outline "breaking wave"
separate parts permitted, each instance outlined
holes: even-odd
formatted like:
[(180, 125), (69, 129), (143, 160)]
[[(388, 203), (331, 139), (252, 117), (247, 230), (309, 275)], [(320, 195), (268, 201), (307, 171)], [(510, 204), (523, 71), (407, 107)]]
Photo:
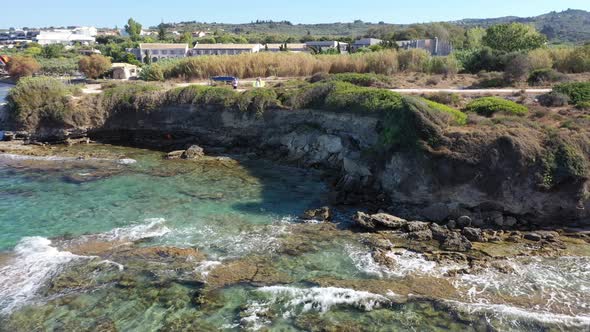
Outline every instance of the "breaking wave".
[(328, 311), (335, 306), (346, 306), (365, 311), (369, 311), (387, 305), (391, 303), (391, 299), (385, 296), (364, 291), (360, 291), (344, 288), (326, 287), (301, 288), (290, 286), (269, 286), (259, 288), (255, 291), (268, 298), (260, 301), (251, 301), (248, 305), (240, 322), (241, 325), (250, 329), (257, 330), (270, 323), (266, 314), (272, 309), (278, 308), (284, 319), (294, 317), (302, 313), (312, 311), (323, 313)]
[(5, 266), (0, 269), (0, 314), (6, 314), (19, 307), (30, 302), (35, 296), (40, 288), (44, 286), (51, 278), (59, 273), (66, 264), (74, 260), (91, 258), (84, 256), (79, 256), (66, 251), (60, 251), (51, 245), (51, 241), (43, 237), (26, 237), (21, 240), (14, 250), (16, 257)]

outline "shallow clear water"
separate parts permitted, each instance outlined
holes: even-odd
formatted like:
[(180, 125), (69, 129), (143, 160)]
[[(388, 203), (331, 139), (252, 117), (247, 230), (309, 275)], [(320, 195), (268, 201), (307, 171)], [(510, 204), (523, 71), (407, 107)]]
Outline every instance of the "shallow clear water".
[[(403, 250), (386, 253), (393, 265), (384, 266), (374, 260), (361, 235), (327, 225), (307, 224), (296, 218), (306, 209), (325, 205), (327, 190), (318, 173), (243, 158), (200, 161), (165, 161), (158, 152), (93, 144), (60, 150), (71, 155), (95, 153), (95, 159), (20, 158), (0, 154), (0, 331), (65, 330), (173, 331), (180, 330), (252, 330), (267, 329), (279, 331), (319, 330), (423, 331), (538, 330), (550, 327), (565, 330), (582, 330), (590, 327), (590, 259), (582, 257), (512, 259), (513, 273), (505, 274), (489, 268), (473, 274), (447, 274), (466, 266), (430, 262), (423, 255)], [(157, 247), (187, 248), (196, 252), (140, 251)], [(425, 298), (407, 295), (420, 293), (426, 289), (431, 293)]]
[(4, 101), (7, 95), (9, 90), (9, 89), (13, 86), (8, 84), (2, 83), (0, 83), (0, 104)]

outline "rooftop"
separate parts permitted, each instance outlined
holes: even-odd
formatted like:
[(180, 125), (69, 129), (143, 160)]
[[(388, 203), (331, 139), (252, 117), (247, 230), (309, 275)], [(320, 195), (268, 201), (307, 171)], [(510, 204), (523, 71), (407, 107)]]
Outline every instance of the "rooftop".
[[(307, 44), (303, 43), (287, 43), (287, 48), (297, 48), (295, 49), (305, 48)], [(269, 49), (278, 49), (282, 46), (284, 46), (284, 44), (272, 43), (268, 43), (270, 44), (266, 44)]]
[(256, 47), (260, 47), (262, 45), (256, 44), (199, 44), (199, 43), (194, 46), (194, 49), (252, 49)]
[(188, 44), (184, 43), (185, 44), (179, 44), (159, 43), (140, 43), (139, 45), (141, 49), (171, 49), (188, 48)]

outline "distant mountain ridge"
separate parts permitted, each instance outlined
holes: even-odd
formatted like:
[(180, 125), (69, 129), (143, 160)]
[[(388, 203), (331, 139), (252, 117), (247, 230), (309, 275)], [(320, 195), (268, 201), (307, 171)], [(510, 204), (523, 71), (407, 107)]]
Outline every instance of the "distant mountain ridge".
[[(349, 23), (343, 22), (312, 24), (294, 24), (288, 21), (258, 20), (254, 22), (238, 24), (224, 23), (184, 22), (164, 24), (166, 28), (171, 29), (200, 31), (217, 30), (248, 36), (252, 34), (296, 36), (301, 37), (307, 36), (324, 37), (351, 37), (355, 38), (365, 36), (371, 31), (378, 31), (401, 30), (411, 27), (422, 26), (430, 23), (402, 24), (392, 24), (383, 22), (375, 23), (365, 22), (358, 20)], [(438, 22), (466, 28), (475, 27), (488, 27), (495, 24), (517, 22), (531, 24), (547, 36), (551, 43), (567, 43), (582, 44), (590, 41), (590, 11), (569, 9), (561, 12), (553, 12), (533, 17), (521, 17), (513, 16), (484, 19), (468, 19), (446, 22)]]
[(474, 26), (486, 27), (497, 24), (516, 22), (528, 24), (532, 24), (540, 31), (546, 35), (551, 42), (564, 42), (577, 43), (590, 42), (590, 12), (582, 10), (569, 9), (561, 12), (552, 12), (533, 17), (522, 17), (510, 16), (497, 18), (481, 19), (465, 19), (448, 23), (456, 24), (467, 27), (476, 27)]

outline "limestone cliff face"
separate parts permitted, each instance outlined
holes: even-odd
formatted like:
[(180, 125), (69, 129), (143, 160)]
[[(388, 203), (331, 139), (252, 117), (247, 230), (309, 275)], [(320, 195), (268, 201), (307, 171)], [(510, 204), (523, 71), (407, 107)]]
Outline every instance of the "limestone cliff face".
[[(446, 132), (443, 143), (439, 147), (410, 150), (377, 150), (382, 123), (377, 117), (309, 110), (273, 110), (261, 116), (230, 110), (205, 109), (191, 105), (165, 106), (149, 112), (122, 111), (108, 115), (102, 124), (92, 128), (87, 132), (92, 138), (125, 140), (127, 144), (161, 146), (172, 138), (173, 142), (194, 143), (205, 146), (260, 153), (264, 156), (306, 167), (325, 169), (335, 176), (334, 186), (337, 200), (344, 203), (356, 203), (366, 200), (376, 201), (385, 207), (400, 203), (414, 206), (431, 220), (439, 221), (465, 215), (484, 220), (498, 220), (497, 214), (545, 224), (562, 224), (574, 220), (579, 221), (589, 217), (588, 180), (580, 178), (565, 180), (550, 189), (542, 189), (539, 185), (539, 160), (544, 150), (543, 144), (531, 131), (491, 128), (470, 132)], [(53, 131), (38, 131), (45, 136), (58, 135)]]

